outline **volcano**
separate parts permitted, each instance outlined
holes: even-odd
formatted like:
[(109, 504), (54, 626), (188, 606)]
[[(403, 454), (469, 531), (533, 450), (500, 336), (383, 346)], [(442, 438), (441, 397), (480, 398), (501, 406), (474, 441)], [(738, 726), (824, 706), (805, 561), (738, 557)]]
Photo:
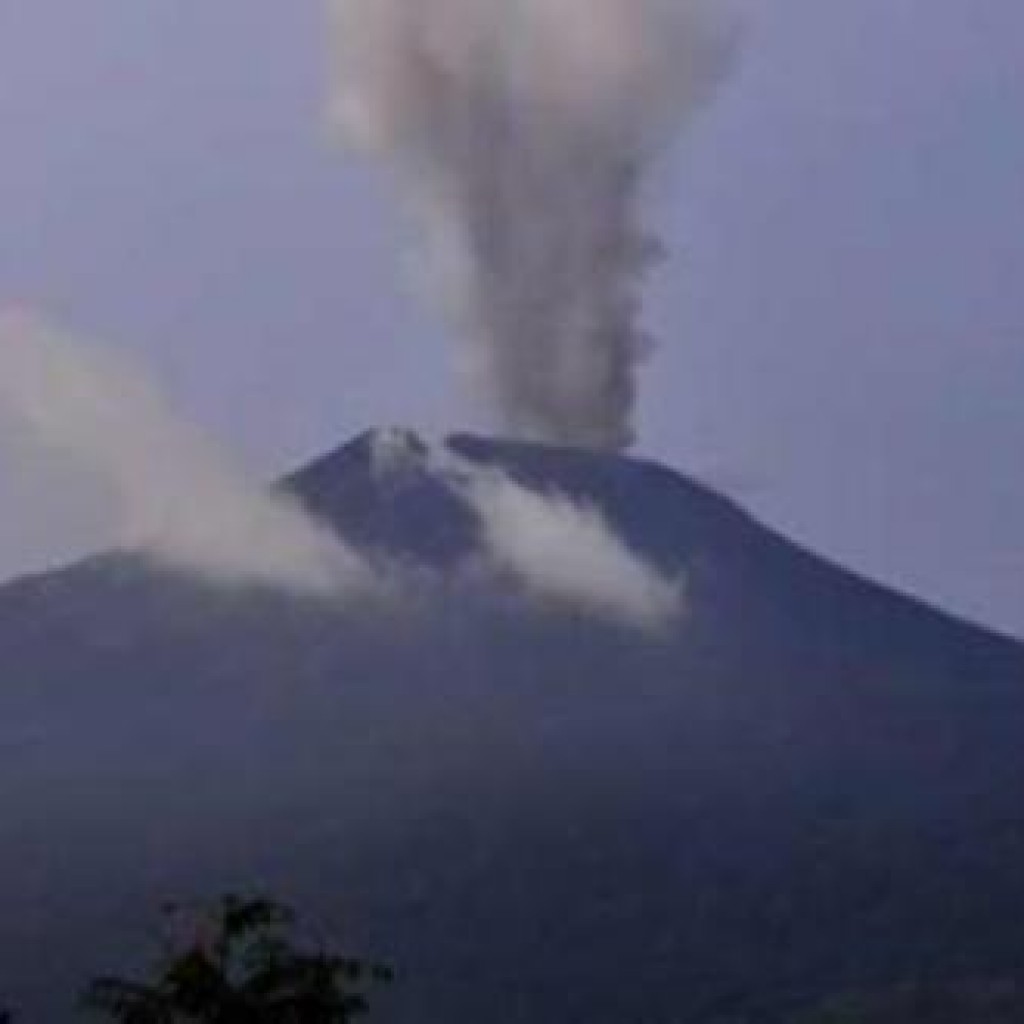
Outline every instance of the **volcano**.
[(401, 562), (421, 584), (403, 612), (350, 608), (265, 590), (218, 588), (117, 552), (0, 588), (0, 1000), (27, 1022), (66, 1022), (84, 982), (100, 973), (142, 971), (156, 951), (148, 938), (154, 914), (166, 899), (201, 899), (229, 891), (265, 891), (294, 905), (330, 944), (392, 962), (400, 978), (381, 1006), (381, 1020), (558, 1024), (778, 1021), (830, 994), (917, 979), (1020, 978), (1024, 928), (1024, 647), (850, 574), (797, 547), (698, 483), (655, 463), (460, 435), (439, 446), (476, 465), (498, 468), (523, 485), (591, 502), (636, 551), (667, 573), (686, 576), (687, 613), (667, 635), (649, 637), (570, 608), (538, 606), (491, 578), (447, 574), (480, 549), (480, 525), (463, 495), (436, 471), (430, 448), (410, 433), (369, 433), (280, 482), (371, 557)]

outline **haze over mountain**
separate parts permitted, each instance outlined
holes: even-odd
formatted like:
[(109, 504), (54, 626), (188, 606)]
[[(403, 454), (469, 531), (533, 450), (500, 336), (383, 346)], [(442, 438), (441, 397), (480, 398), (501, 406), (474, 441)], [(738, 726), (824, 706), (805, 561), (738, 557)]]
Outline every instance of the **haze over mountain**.
[[(268, 888), (332, 929), (331, 942), (386, 957), (402, 974), (384, 1017), (397, 1021), (558, 1022), (772, 1020), (827, 993), (912, 977), (1003, 977), (1017, 973), (1024, 908), (1024, 826), (1018, 813), (1024, 775), (1024, 648), (851, 575), (790, 544), (708, 489), (661, 466), (617, 456), (463, 436), (431, 448), (409, 435), (370, 433), (289, 477), (283, 485), (367, 558), (404, 566), (405, 600), (348, 605), (266, 589), (218, 587), (119, 552), (0, 588), (0, 996), (30, 1021), (65, 1022), (75, 991), (92, 974), (146, 963), (145, 927), (160, 902), (242, 887)], [(667, 578), (685, 578), (685, 613), (657, 634), (525, 590), (500, 573), (474, 571), (485, 541), (478, 508), (438, 465), (438, 458), (499, 470), (529, 490), (592, 504), (635, 554)]]

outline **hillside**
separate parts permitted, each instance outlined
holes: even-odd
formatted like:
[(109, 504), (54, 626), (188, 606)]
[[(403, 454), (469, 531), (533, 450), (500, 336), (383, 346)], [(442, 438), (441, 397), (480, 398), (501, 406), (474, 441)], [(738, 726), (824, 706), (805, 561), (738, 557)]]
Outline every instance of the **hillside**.
[(489, 581), (433, 573), (464, 561), (479, 544), (475, 515), (412, 437), (396, 459), (379, 459), (379, 435), (368, 434), (282, 482), (364, 549), (419, 567), (424, 581), (407, 610), (349, 609), (264, 591), (229, 591), (155, 569), (131, 554), (112, 554), (0, 588), (0, 1000), (22, 1009), (26, 1022), (64, 1022), (80, 982), (97, 972), (146, 963), (145, 929), (161, 901), (257, 886), (294, 903), (342, 944), (391, 960), (402, 972), (388, 1011), (395, 1022), (589, 1023), (774, 1020), (839, 990), (885, 988), (906, 978), (1017, 977), (1024, 934), (1024, 648), (840, 570), (759, 525), (736, 505), (673, 471), (637, 460), (467, 437), (447, 442), (464, 459), (499, 467), (526, 485), (593, 501), (637, 550), (668, 571), (686, 573), (687, 615), (670, 636), (650, 638), (567, 609), (539, 608)]

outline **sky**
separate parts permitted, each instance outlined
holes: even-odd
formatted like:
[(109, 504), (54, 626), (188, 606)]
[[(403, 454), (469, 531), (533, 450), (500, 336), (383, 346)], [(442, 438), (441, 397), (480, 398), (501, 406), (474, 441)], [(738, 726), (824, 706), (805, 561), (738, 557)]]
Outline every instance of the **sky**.
[[(744, 27), (737, 70), (657, 179), (648, 201), (673, 254), (651, 289), (649, 321), (661, 344), (645, 370), (639, 452), (691, 473), (737, 498), (759, 518), (832, 559), (968, 617), (1024, 637), (1024, 5), (1019, 0), (729, 0)], [(432, 432), (489, 426), (453, 376), (454, 346), (410, 269), (409, 234), (386, 175), (342, 147), (327, 125), (328, 45), (320, 0), (0, 0), (0, 302), (36, 305), (71, 330), (146, 360), (178, 406), (240, 450), (255, 471), (270, 476), (375, 424), (410, 424)], [(0, 434), (0, 578), (60, 562), (105, 543), (103, 496), (52, 460), (15, 458)]]

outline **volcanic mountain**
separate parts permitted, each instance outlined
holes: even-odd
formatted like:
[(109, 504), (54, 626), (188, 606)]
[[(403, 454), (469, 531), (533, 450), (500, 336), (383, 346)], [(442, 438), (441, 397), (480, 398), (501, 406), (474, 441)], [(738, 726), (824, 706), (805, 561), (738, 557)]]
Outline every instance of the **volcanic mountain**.
[(733, 503), (665, 467), (626, 458), (461, 436), (445, 443), (460, 459), (500, 469), (524, 486), (592, 502), (629, 545), (667, 573), (686, 575), (686, 613), (668, 635), (649, 636), (573, 609), (536, 605), (489, 577), (460, 581), (446, 571), (478, 550), (481, 526), (466, 499), (435, 468), (426, 445), (409, 435), (382, 460), (379, 434), (369, 434), (291, 476), (281, 484), (365, 551), (401, 563), (426, 580), (405, 612), (345, 607), (264, 590), (225, 589), (156, 568), (133, 554), (109, 554), (0, 588), (0, 999), (28, 1022), (66, 1022), (80, 986), (95, 974), (143, 970), (155, 951), (146, 938), (159, 905), (235, 891), (266, 891), (295, 905), (329, 945), (388, 959), (400, 972), (379, 1019), (400, 1022), (772, 1022), (835, 991), (882, 988), (905, 979), (1018, 978), (1024, 942), (1024, 648), (829, 565), (760, 525)]

